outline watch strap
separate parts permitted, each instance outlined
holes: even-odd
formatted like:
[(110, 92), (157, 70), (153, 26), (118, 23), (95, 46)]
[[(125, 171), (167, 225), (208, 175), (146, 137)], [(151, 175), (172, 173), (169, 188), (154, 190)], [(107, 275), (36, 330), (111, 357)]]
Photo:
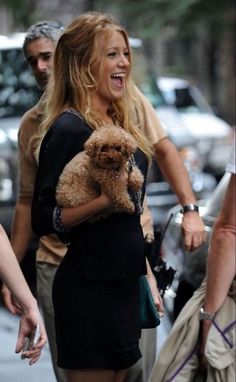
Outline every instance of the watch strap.
[(185, 204), (187, 205), (183, 205), (181, 211), (184, 215), (184, 213), (194, 211), (199, 212), (199, 206), (195, 204)]

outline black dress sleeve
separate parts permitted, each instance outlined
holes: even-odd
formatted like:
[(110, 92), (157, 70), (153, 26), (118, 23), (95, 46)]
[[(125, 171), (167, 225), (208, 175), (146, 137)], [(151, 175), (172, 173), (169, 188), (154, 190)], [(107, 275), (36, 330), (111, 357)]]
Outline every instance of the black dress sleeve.
[(53, 223), (53, 212), (56, 205), (56, 196), (55, 198), (56, 188), (59, 177), (67, 163), (78, 153), (84, 149), (84, 144), (91, 134), (92, 130), (81, 118), (76, 115), (69, 112), (64, 112), (54, 123), (43, 139), (40, 150), (39, 161), (39, 165), (35, 182), (34, 192), (31, 211), (32, 229), (37, 236), (41, 236), (56, 232)]

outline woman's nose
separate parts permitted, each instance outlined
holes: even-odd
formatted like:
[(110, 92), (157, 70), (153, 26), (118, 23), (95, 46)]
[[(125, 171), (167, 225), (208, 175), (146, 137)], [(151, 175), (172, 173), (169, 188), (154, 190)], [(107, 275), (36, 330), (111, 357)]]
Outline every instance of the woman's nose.
[(122, 55), (118, 63), (120, 66), (129, 66), (130, 64), (129, 60), (128, 59), (125, 55)]

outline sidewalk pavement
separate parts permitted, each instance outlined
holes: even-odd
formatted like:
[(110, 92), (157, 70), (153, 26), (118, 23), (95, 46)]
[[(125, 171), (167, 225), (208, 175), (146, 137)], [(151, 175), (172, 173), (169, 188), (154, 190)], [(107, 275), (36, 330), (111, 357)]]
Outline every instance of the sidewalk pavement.
[(52, 367), (48, 345), (44, 348), (41, 356), (37, 363), (31, 366), (29, 365), (27, 360), (20, 360), (20, 354), (15, 354), (15, 348), (18, 330), (19, 318), (10, 314), (0, 303), (0, 382), (5, 382), (56, 382), (56, 381)]

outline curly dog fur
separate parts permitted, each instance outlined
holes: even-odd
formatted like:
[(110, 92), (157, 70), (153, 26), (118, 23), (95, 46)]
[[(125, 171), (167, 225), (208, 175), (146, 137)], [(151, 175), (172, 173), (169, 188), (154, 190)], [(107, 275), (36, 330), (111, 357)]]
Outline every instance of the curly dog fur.
[[(118, 212), (133, 213), (135, 210), (134, 204), (131, 200), (128, 192), (127, 187), (137, 192), (141, 189), (143, 182), (143, 176), (137, 166), (128, 165), (128, 160), (137, 148), (137, 144), (132, 135), (119, 127), (111, 125), (100, 128), (94, 131), (84, 146), (84, 151), (76, 155), (65, 167), (59, 179), (56, 192), (56, 197), (58, 205), (66, 207), (78, 206), (87, 203), (100, 195), (102, 187), (105, 193), (111, 197), (113, 201), (113, 207), (96, 217), (95, 219), (106, 216), (112, 212)], [(124, 170), (124, 166), (128, 172), (128, 185), (126, 188), (123, 183), (119, 178), (119, 174)]]

